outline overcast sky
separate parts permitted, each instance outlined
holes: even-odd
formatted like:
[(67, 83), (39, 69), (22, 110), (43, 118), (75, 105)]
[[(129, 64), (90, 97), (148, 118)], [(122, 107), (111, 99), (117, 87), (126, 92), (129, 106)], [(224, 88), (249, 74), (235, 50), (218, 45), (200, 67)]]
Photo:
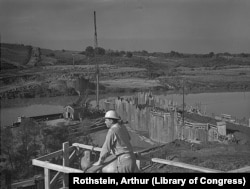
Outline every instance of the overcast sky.
[(94, 46), (94, 11), (96, 11), (97, 21), (97, 26), (98, 46), (108, 49), (129, 51), (140, 50), (146, 50), (149, 52), (169, 52), (173, 50), (184, 53), (199, 53), (220, 52), (239, 53), (243, 52), (250, 53), (250, 0), (0, 0), (0, 29), (2, 42), (23, 44), (58, 50), (64, 49), (69, 50), (84, 50), (88, 46)]

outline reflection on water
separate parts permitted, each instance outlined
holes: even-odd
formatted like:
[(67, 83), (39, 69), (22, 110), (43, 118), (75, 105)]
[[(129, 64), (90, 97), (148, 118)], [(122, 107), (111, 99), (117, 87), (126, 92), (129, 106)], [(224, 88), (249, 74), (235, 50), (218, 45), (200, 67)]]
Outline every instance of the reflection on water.
[(63, 112), (63, 106), (55, 105), (51, 105), (33, 104), (35, 105), (31, 105), (23, 107), (7, 108), (1, 109), (1, 126), (11, 125), (13, 122), (17, 121), (17, 117), (20, 116), (30, 117), (34, 116), (50, 114), (61, 113)]
[[(245, 117), (246, 119), (250, 119), (250, 92), (234, 92), (230, 93), (211, 93), (191, 94), (185, 95), (185, 103), (193, 106), (198, 103), (201, 103), (201, 107), (203, 111), (206, 111), (207, 115), (212, 115), (212, 113), (219, 115), (223, 113), (232, 115), (241, 119)], [(57, 97), (45, 98), (23, 99), (19, 99), (7, 100), (1, 101), (1, 126), (5, 125), (9, 125), (16, 121), (18, 116), (28, 116), (26, 117), (35, 116), (56, 113), (62, 113), (64, 106), (76, 101), (78, 97), (76, 96), (72, 96), (70, 97)], [(176, 101), (179, 105), (182, 104), (182, 95), (170, 94), (168, 95), (163, 95), (168, 99)], [(95, 99), (94, 97), (91, 99)]]
[(1, 101), (1, 108), (6, 108), (23, 107), (27, 107), (35, 104), (38, 105), (56, 105), (65, 106), (77, 100), (78, 96), (61, 96), (59, 97), (53, 97), (35, 98), (24, 98), (22, 99), (18, 98), (9, 100), (5, 100)]
[[(210, 116), (213, 114), (217, 115), (221, 115), (222, 113), (231, 115), (240, 119), (244, 118), (249, 119), (250, 117), (250, 92), (234, 92), (230, 93), (209, 93), (191, 94), (185, 95), (184, 98), (186, 104), (194, 106), (198, 103), (202, 104), (201, 105), (202, 111), (205, 111), (208, 116)], [(169, 95), (169, 98), (172, 99), (180, 104), (182, 104), (182, 95)]]

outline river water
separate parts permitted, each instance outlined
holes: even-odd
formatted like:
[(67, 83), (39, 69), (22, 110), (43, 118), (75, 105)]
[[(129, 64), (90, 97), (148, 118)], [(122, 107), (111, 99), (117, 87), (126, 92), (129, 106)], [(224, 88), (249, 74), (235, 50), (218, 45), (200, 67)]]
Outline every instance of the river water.
[[(202, 111), (209, 115), (209, 116), (213, 115), (228, 114), (241, 119), (246, 118), (244, 119), (249, 120), (250, 116), (250, 92), (233, 92), (229, 93), (210, 93), (190, 94), (183, 96), (186, 104), (194, 106), (198, 103), (200, 103)], [(76, 101), (78, 97), (70, 97), (67, 96), (63, 97), (59, 97), (24, 99), (19, 99), (7, 100), (1, 101), (1, 126), (11, 125), (13, 122), (17, 121), (17, 116), (26, 116), (28, 117), (48, 114), (59, 113), (63, 113), (63, 107)], [(170, 100), (176, 101), (180, 105), (183, 99), (182, 95), (176, 94), (170, 94), (164, 96)]]

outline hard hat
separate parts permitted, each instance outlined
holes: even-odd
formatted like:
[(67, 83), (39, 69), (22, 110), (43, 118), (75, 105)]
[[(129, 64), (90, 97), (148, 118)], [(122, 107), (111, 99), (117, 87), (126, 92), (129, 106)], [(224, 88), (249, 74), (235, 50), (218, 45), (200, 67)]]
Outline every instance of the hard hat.
[(107, 111), (104, 118), (107, 119), (115, 119), (119, 120), (120, 118), (116, 111), (112, 110), (108, 110), (110, 111)]

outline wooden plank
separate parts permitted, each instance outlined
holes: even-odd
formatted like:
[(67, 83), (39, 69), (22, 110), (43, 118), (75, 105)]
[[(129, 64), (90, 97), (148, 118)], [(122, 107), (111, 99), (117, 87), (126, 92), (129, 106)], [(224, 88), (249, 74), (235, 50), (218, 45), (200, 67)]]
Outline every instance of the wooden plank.
[(88, 145), (76, 143), (73, 143), (72, 146), (77, 147), (84, 148), (82, 149), (87, 149), (95, 151), (97, 151), (101, 152), (101, 148)]
[[(64, 142), (63, 145), (63, 165), (64, 167), (68, 167), (69, 165), (69, 142)], [(68, 176), (65, 172), (63, 175), (63, 185), (64, 189), (66, 187), (68, 187)]]
[(230, 173), (239, 173), (250, 172), (250, 166), (246, 166), (246, 167), (241, 168), (229, 171), (227, 172)]
[[(36, 159), (39, 160), (44, 161), (49, 160), (55, 157), (57, 157), (63, 155), (63, 150), (60, 150), (53, 152), (49, 154), (42, 156)], [(75, 148), (76, 147), (73, 146), (69, 147), (69, 152), (71, 153)]]
[(45, 180), (44, 181), (45, 185), (45, 189), (50, 189), (50, 170), (47, 168), (45, 168), (44, 171), (44, 176)]
[(151, 161), (153, 162), (165, 164), (175, 166), (189, 169), (194, 170), (201, 172), (210, 173), (219, 173), (223, 171), (211, 169), (198, 166), (188, 164), (184, 163), (178, 162), (162, 159), (156, 158), (152, 158)]
[[(44, 182), (44, 176), (40, 175), (35, 175), (33, 178), (24, 180), (17, 182), (11, 184), (11, 189), (23, 188), (27, 187), (31, 187), (36, 185), (38, 188), (36, 189), (39, 189), (39, 186), (42, 184), (38, 184), (42, 181)], [(37, 186), (36, 183), (36, 182), (38, 182)], [(45, 188), (43, 187), (42, 187), (43, 189)]]
[(149, 148), (137, 151), (135, 152), (140, 153), (144, 153), (149, 152), (154, 150), (158, 150), (158, 148), (161, 148), (165, 146), (165, 144), (161, 145)]
[(26, 180), (18, 182), (11, 184), (11, 188), (13, 189), (21, 187), (26, 186), (34, 185), (35, 184), (34, 179), (29, 179), (27, 180)]
[(65, 167), (60, 165), (52, 164), (54, 163), (45, 162), (35, 159), (32, 160), (32, 165), (33, 165), (49, 169), (65, 173), (83, 173), (83, 171), (81, 170), (68, 167)]
[(74, 150), (69, 157), (69, 164), (70, 164), (76, 155), (76, 150)]
[(139, 169), (142, 171), (143, 171), (151, 167), (152, 167), (153, 164), (148, 164), (150, 165), (146, 165), (146, 166)]
[(61, 172), (57, 172), (55, 176), (51, 179), (50, 183), (50, 187), (53, 188), (54, 188), (55, 185), (58, 179), (62, 174)]

